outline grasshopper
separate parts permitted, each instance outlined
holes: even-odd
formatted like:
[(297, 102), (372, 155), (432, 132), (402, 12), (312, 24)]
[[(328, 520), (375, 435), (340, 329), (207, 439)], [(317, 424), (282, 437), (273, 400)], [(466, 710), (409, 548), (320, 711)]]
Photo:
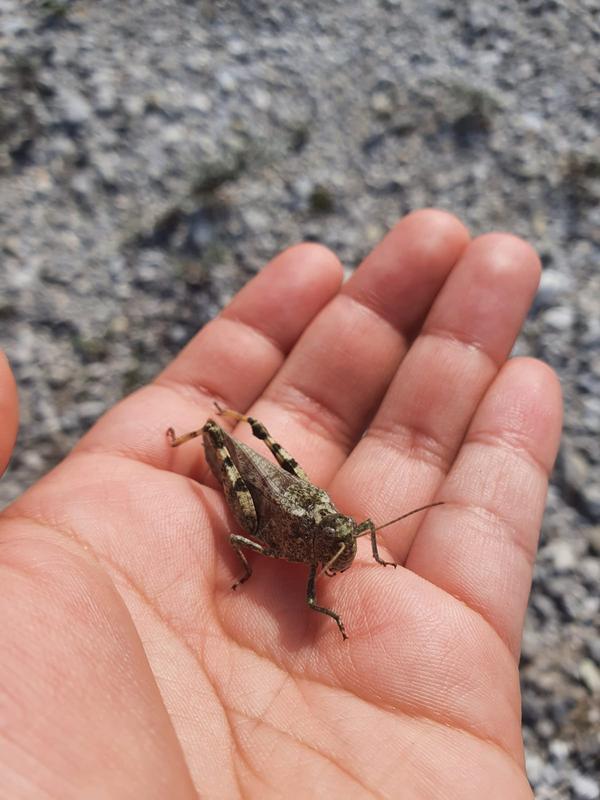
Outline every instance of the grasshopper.
[(248, 549), (269, 557), (309, 564), (306, 604), (313, 610), (329, 616), (335, 621), (344, 640), (348, 638), (341, 617), (333, 610), (317, 604), (315, 583), (319, 573), (330, 577), (349, 568), (357, 553), (356, 539), (370, 533), (373, 558), (381, 565), (398, 566), (381, 558), (377, 548), (376, 532), (411, 515), (442, 503), (436, 502), (415, 509), (377, 528), (369, 518), (358, 524), (354, 519), (339, 512), (326, 492), (312, 483), (294, 458), (273, 439), (263, 424), (253, 418), (230, 409), (223, 409), (215, 402), (217, 413), (221, 416), (248, 423), (255, 437), (263, 441), (277, 461), (277, 466), (246, 445), (234, 439), (211, 418), (202, 428), (177, 437), (173, 428), (168, 428), (167, 435), (171, 447), (176, 447), (198, 436), (202, 435), (207, 462), (222, 487), (226, 501), (237, 522), (248, 535), (230, 534), (230, 542), (243, 565), (244, 573), (233, 585), (233, 590), (250, 578), (252, 570), (243, 550)]

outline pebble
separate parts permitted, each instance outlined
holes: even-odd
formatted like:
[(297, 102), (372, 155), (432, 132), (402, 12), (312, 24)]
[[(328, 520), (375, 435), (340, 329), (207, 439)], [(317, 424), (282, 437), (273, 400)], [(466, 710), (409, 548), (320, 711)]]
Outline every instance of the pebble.
[(568, 743), (559, 739), (556, 739), (550, 743), (549, 749), (551, 756), (555, 759), (559, 761), (564, 761), (568, 756), (570, 751), (570, 747)]
[(526, 768), (529, 779), (532, 783), (536, 784), (540, 782), (544, 772), (545, 764), (541, 757), (535, 753), (528, 753), (526, 759)]
[(92, 112), (90, 104), (84, 96), (79, 92), (63, 87), (59, 89), (58, 97), (63, 119), (70, 124), (75, 125), (80, 125), (88, 121)]
[(390, 117), (394, 108), (394, 100), (388, 92), (378, 91), (380, 92), (374, 92), (371, 96), (371, 107), (376, 114), (381, 117)]
[(600, 796), (600, 788), (598, 782), (592, 778), (576, 771), (571, 780), (571, 786), (578, 800), (597, 800)]
[(550, 554), (557, 571), (561, 572), (571, 570), (576, 566), (577, 562), (574, 551), (568, 541), (556, 540), (545, 548), (545, 552)]
[(593, 483), (595, 484), (589, 484), (583, 487), (582, 494), (587, 511), (591, 518), (595, 521), (600, 519), (600, 484)]
[(238, 83), (236, 78), (231, 71), (227, 70), (221, 70), (217, 75), (217, 80), (222, 90), (227, 93), (233, 93), (237, 89)]
[(543, 322), (550, 329), (561, 332), (565, 332), (571, 329), (575, 321), (576, 317), (573, 307), (564, 306), (556, 306), (547, 310), (543, 315)]
[(540, 282), (535, 299), (535, 305), (539, 308), (548, 308), (556, 305), (564, 301), (572, 289), (572, 282), (568, 274), (562, 271), (548, 268), (542, 271)]
[(600, 695), (600, 670), (592, 660), (588, 659), (583, 659), (579, 665), (579, 674), (582, 680), (590, 692), (590, 693)]

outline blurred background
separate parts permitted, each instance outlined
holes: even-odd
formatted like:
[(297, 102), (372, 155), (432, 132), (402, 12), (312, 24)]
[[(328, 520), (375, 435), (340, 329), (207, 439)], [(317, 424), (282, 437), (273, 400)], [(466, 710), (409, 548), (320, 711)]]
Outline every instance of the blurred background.
[(537, 246), (545, 268), (538, 297), (516, 350), (546, 359), (561, 375), (566, 401), (565, 436), (551, 488), (525, 635), (521, 668), (528, 772), (538, 799), (600, 798), (600, 261), (600, 7), (597, 0), (322, 0), (188, 0), (0, 0), (0, 344), (9, 356), (20, 387), (22, 422), (15, 457), (0, 487), (0, 507), (52, 466), (107, 407), (152, 377), (276, 251), (302, 239), (326, 243), (351, 270), (403, 213), (430, 204), (455, 212), (476, 234), (494, 229), (516, 232)]

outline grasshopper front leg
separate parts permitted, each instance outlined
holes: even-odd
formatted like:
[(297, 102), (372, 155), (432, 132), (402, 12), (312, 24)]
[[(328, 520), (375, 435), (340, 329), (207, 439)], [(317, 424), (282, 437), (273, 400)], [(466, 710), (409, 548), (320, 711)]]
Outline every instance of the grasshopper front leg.
[(235, 590), (237, 586), (247, 581), (252, 574), (252, 570), (246, 557), (241, 548), (244, 547), (252, 550), (265, 556), (272, 557), (274, 553), (269, 549), (241, 535), (233, 534), (230, 537), (230, 543), (238, 555), (243, 565), (245, 571), (243, 575), (230, 587)]
[(368, 531), (370, 532), (371, 545), (373, 558), (380, 564), (384, 566), (390, 565), (396, 568), (397, 564), (393, 562), (388, 562), (382, 559), (378, 551), (376, 535), (376, 529), (374, 523), (369, 519), (367, 519), (358, 526), (355, 534), (357, 537), (363, 535)]
[(313, 610), (327, 615), (334, 619), (337, 624), (344, 641), (348, 638), (342, 621), (339, 615), (332, 610), (325, 607), (320, 606), (316, 604), (316, 595), (315, 584), (317, 568), (317, 564), (313, 563), (310, 567), (307, 589), (307, 605)]

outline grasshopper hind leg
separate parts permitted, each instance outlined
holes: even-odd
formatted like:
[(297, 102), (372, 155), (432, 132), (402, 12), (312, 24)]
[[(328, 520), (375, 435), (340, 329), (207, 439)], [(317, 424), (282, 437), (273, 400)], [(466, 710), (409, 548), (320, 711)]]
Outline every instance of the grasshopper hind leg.
[(226, 444), (222, 429), (212, 420), (208, 420), (203, 429), (203, 439), (207, 461), (214, 475), (220, 482), (228, 505), (242, 529), (251, 535), (258, 529), (258, 517), (252, 496), (245, 481), (242, 477), (230, 454)]
[[(228, 505), (240, 526), (251, 535), (258, 529), (258, 517), (252, 496), (229, 452), (223, 431), (213, 420), (208, 420), (202, 428), (177, 437), (171, 427), (166, 433), (171, 446), (176, 447), (202, 434), (207, 463), (222, 487)], [(229, 539), (241, 562), (245, 572), (231, 587), (235, 589), (250, 578), (252, 570), (242, 548), (252, 550), (266, 556), (274, 556), (272, 550), (242, 535), (232, 534)]]
[[(221, 428), (211, 420), (208, 420), (203, 429), (203, 436), (206, 458), (214, 474), (221, 483), (227, 503), (241, 527), (250, 534), (254, 533), (258, 527), (258, 519), (253, 499), (247, 485), (231, 457)], [(229, 540), (240, 560), (244, 569), (243, 575), (232, 585), (232, 589), (247, 581), (252, 574), (252, 569), (242, 548), (246, 548), (267, 556), (272, 555), (270, 549), (242, 535), (232, 534)]]
[(229, 417), (238, 421), (247, 422), (250, 426), (255, 437), (262, 440), (274, 456), (281, 468), (298, 478), (305, 481), (309, 480), (306, 474), (295, 459), (277, 442), (273, 438), (264, 425), (254, 418), (245, 415), (231, 409), (223, 409), (215, 402), (216, 409), (219, 415)]
[(230, 543), (235, 550), (244, 568), (245, 572), (232, 586), (234, 590), (249, 579), (252, 574), (252, 569), (241, 547), (247, 548), (266, 556), (272, 556), (273, 554), (271, 550), (241, 535), (233, 534), (230, 537)]

